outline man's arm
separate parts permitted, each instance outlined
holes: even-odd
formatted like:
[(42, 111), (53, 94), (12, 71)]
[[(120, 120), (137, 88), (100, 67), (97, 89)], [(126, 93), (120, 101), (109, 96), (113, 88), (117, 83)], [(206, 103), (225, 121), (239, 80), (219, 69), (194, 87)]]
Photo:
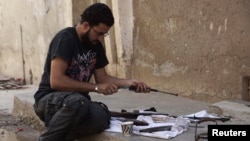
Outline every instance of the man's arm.
[(105, 69), (106, 68), (99, 68), (94, 71), (95, 80), (97, 84), (107, 83), (111, 83), (114, 84), (119, 87), (125, 87), (136, 86), (136, 92), (150, 92), (150, 90), (148, 86), (144, 83), (141, 81), (134, 79), (124, 79), (115, 77), (108, 75)]
[[(61, 91), (67, 91), (84, 92), (88, 92), (95, 91), (96, 84), (91, 83), (87, 82), (82, 82), (75, 80), (71, 78), (66, 75), (65, 74), (68, 66), (67, 62), (63, 59), (59, 57), (56, 57), (52, 60), (51, 65), (51, 71), (50, 80), (51, 88)], [(98, 87), (99, 87), (97, 92), (100, 93), (107, 95), (117, 92), (117, 86), (112, 83), (102, 83), (104, 84), (99, 84)]]
[(95, 84), (91, 84), (91, 83), (77, 81), (71, 78), (66, 75), (65, 76), (66, 70), (68, 66), (67, 62), (63, 59), (59, 57), (56, 57), (52, 60), (51, 65), (51, 69), (50, 82), (51, 88), (61, 91), (70, 91), (85, 92), (94, 91), (95, 87)]

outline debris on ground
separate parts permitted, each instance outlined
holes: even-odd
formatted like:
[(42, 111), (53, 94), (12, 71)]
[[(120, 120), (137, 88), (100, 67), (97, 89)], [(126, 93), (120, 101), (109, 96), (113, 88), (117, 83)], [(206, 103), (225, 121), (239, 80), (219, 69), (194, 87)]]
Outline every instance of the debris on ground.
[(2, 75), (0, 75), (0, 90), (16, 89), (24, 88), (23, 87), (24, 83), (22, 82), (24, 82), (22, 78), (18, 78), (10, 77)]
[(5, 111), (0, 109), (0, 141), (33, 141), (37, 140), (38, 136), (41, 134), (40, 131), (38, 131), (25, 124), (21, 119), (14, 117), (10, 114), (6, 113)]

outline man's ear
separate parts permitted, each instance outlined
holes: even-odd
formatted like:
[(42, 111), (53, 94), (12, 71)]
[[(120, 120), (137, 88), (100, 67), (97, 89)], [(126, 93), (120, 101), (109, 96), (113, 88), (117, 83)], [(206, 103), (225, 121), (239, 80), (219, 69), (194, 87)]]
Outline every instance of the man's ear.
[(84, 31), (88, 31), (90, 28), (90, 26), (88, 22), (83, 22), (82, 25), (82, 27)]

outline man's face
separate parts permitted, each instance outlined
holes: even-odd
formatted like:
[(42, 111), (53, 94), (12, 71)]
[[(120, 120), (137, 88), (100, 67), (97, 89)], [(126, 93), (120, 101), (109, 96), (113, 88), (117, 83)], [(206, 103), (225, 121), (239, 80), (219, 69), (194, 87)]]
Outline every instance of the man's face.
[(104, 38), (107, 34), (108, 36), (108, 30), (111, 28), (107, 26), (106, 25), (101, 23), (102, 24), (100, 24), (96, 26), (90, 26), (87, 31), (87, 32), (81, 34), (81, 37), (80, 37), (83, 42), (89, 44), (96, 44), (98, 42), (103, 42), (104, 40)]

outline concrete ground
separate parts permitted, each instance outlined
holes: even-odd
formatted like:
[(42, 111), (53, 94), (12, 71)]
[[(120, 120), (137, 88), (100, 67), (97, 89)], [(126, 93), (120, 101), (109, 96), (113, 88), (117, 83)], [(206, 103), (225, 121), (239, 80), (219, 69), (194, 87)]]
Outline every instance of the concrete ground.
[[(120, 111), (123, 109), (130, 111), (141, 109), (147, 109), (151, 107), (156, 108), (158, 112), (165, 113), (176, 116), (189, 114), (198, 112), (202, 110), (206, 110), (210, 112), (234, 117), (226, 124), (249, 124), (250, 114), (250, 109), (248, 106), (248, 102), (242, 104), (242, 102), (238, 102), (224, 101), (216, 103), (209, 103), (196, 101), (180, 97), (181, 96), (174, 96), (157, 92), (152, 92), (147, 94), (141, 93), (135, 93), (125, 89), (122, 89), (117, 93), (113, 95), (107, 96), (95, 93), (90, 94), (93, 101), (100, 101), (108, 105), (109, 109), (113, 111)], [(43, 128), (43, 123), (38, 121), (38, 119), (34, 114), (32, 107), (32, 105), (34, 102), (33, 95), (37, 88), (37, 86), (31, 85), (27, 85), (25, 88), (17, 90), (0, 90), (0, 114), (2, 113), (0, 125), (0, 133), (1, 131), (0, 140), (3, 141), (35, 141), (42, 132)], [(83, 139), (81, 141), (87, 140), (98, 141), (104, 141), (108, 140), (119, 141), (160, 141), (163, 139), (159, 139), (141, 136), (134, 135), (129, 137), (126, 137), (119, 133), (104, 132), (104, 133)], [(170, 140), (173, 141), (194, 141), (194, 133), (195, 131), (193, 127), (190, 127), (187, 131)], [(21, 127), (24, 131), (17, 131)], [(17, 120), (21, 124), (15, 124)]]

